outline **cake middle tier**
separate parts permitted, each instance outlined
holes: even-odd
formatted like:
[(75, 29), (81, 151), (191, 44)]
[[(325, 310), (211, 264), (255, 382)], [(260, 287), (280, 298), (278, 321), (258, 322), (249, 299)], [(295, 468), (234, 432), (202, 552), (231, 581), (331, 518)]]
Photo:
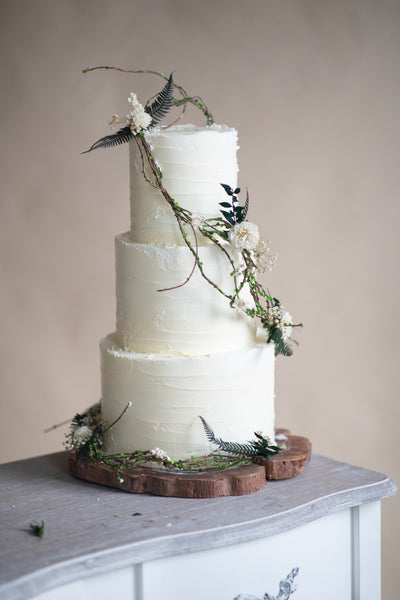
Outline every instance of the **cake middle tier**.
[[(143, 244), (132, 242), (128, 233), (115, 236), (116, 265), (116, 295), (117, 301), (116, 342), (125, 350), (143, 353), (188, 354), (198, 355), (243, 350), (254, 344), (256, 331), (254, 321), (242, 311), (231, 308), (229, 299), (207, 282), (196, 267), (189, 281), (185, 283), (194, 266), (194, 256), (187, 246)], [(225, 254), (216, 246), (199, 246), (199, 254), (206, 275), (227, 294), (232, 294), (234, 287), (231, 264)], [(240, 298), (251, 305), (251, 298), (248, 290), (242, 289)]]

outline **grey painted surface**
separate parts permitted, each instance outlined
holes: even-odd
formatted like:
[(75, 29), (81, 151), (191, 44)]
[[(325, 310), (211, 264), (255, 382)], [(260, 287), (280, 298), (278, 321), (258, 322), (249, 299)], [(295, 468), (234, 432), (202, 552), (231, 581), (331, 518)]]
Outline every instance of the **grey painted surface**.
[[(22, 598), (42, 592), (50, 578), (59, 585), (98, 573), (167, 556), (224, 546), (261, 538), (293, 528), (338, 510), (389, 497), (396, 492), (395, 484), (384, 475), (319, 456), (314, 455), (303, 474), (293, 479), (268, 483), (263, 489), (249, 496), (200, 499), (164, 498), (145, 495), (134, 495), (74, 479), (67, 473), (67, 453), (59, 453), (0, 466), (1, 530), (0, 563), (0, 595), (1, 599)], [(29, 530), (29, 522), (43, 520), (45, 524), (44, 538), (33, 537)]]

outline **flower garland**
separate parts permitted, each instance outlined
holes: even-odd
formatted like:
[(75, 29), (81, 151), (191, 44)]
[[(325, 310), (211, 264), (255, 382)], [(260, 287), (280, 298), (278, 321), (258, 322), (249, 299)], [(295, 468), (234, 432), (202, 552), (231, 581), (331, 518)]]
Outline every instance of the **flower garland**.
[[(213, 431), (206, 421), (200, 416), (208, 440), (213, 444), (216, 449), (208, 455), (192, 456), (186, 459), (171, 460), (165, 451), (159, 447), (149, 450), (137, 450), (132, 452), (107, 455), (102, 448), (104, 436), (125, 414), (128, 409), (133, 405), (129, 402), (119, 416), (110, 424), (106, 426), (101, 414), (101, 406), (100, 402), (91, 407), (83, 414), (78, 413), (72, 418), (69, 432), (64, 443), (65, 448), (75, 455), (78, 461), (90, 460), (104, 464), (110, 468), (114, 473), (120, 483), (124, 481), (124, 470), (140, 466), (155, 466), (171, 470), (198, 471), (229, 468), (243, 464), (249, 464), (262, 458), (268, 459), (276, 455), (284, 449), (284, 445), (278, 445), (260, 432), (254, 432), (255, 439), (244, 443), (228, 442), (216, 437)], [(228, 454), (233, 454), (234, 458), (230, 458)]]

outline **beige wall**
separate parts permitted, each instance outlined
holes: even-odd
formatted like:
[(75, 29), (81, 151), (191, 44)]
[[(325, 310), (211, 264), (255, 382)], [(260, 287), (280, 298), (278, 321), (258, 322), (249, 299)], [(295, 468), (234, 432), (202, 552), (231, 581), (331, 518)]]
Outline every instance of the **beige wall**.
[[(130, 76), (106, 71), (83, 75), (81, 68), (103, 64), (168, 71), (174, 69), (176, 80), (192, 93), (204, 96), (218, 121), (237, 126), (240, 134), (240, 184), (250, 189), (252, 218), (280, 254), (277, 270), (266, 280), (269, 287), (306, 326), (298, 336), (301, 345), (293, 358), (277, 360), (277, 401), (278, 423), (312, 439), (316, 452), (382, 472), (399, 481), (399, 369), (398, 260), (399, 240), (399, 106), (400, 2), (385, 0), (204, 0), (200, 3), (186, 0), (0, 0), (2, 140), (1, 149), (1, 374), (2, 406), (0, 454), (2, 462), (60, 450), (65, 430), (43, 434), (43, 430), (96, 402), (99, 397), (98, 339), (114, 327), (113, 235), (129, 228), (127, 147), (83, 156), (79, 153), (108, 131), (107, 123), (113, 112), (126, 112), (128, 91), (136, 91), (143, 100), (159, 88), (159, 81), (148, 76)], [(383, 547), (384, 599), (395, 598), (397, 582), (399, 498), (383, 502)]]

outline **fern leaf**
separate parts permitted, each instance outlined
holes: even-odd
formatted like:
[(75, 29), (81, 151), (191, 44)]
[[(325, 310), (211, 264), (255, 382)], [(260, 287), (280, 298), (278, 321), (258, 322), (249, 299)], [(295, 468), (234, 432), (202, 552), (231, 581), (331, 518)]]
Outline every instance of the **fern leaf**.
[(258, 457), (269, 458), (280, 452), (283, 449), (270, 443), (269, 439), (255, 432), (255, 434), (257, 441), (245, 443), (229, 442), (224, 441), (220, 438), (217, 438), (209, 425), (203, 417), (199, 416), (202, 422), (208, 440), (218, 446), (221, 451), (241, 456), (253, 458)]
[(100, 139), (96, 142), (86, 151), (81, 154), (88, 153), (94, 150), (101, 148), (107, 148), (115, 146), (120, 145), (129, 141), (135, 136), (128, 125), (124, 127), (115, 133), (104, 137)]
[(221, 439), (216, 437), (213, 431), (204, 418), (200, 416), (206, 435), (209, 441), (213, 443), (218, 446), (221, 451), (225, 452), (230, 453), (238, 455), (249, 456), (257, 456), (257, 450), (250, 444), (244, 444), (233, 442), (226, 442)]
[(152, 121), (150, 127), (158, 124), (161, 119), (166, 116), (173, 104), (173, 97), (174, 85), (173, 78), (171, 73), (169, 78), (166, 84), (157, 97), (151, 105), (145, 108), (146, 112), (152, 117)]
[(241, 218), (243, 222), (246, 218), (249, 207), (249, 194), (247, 189), (246, 191), (246, 199), (243, 211), (241, 217)]
[(202, 416), (199, 416), (199, 417), (202, 422), (207, 438), (210, 442), (214, 442), (216, 438), (214, 432)]

